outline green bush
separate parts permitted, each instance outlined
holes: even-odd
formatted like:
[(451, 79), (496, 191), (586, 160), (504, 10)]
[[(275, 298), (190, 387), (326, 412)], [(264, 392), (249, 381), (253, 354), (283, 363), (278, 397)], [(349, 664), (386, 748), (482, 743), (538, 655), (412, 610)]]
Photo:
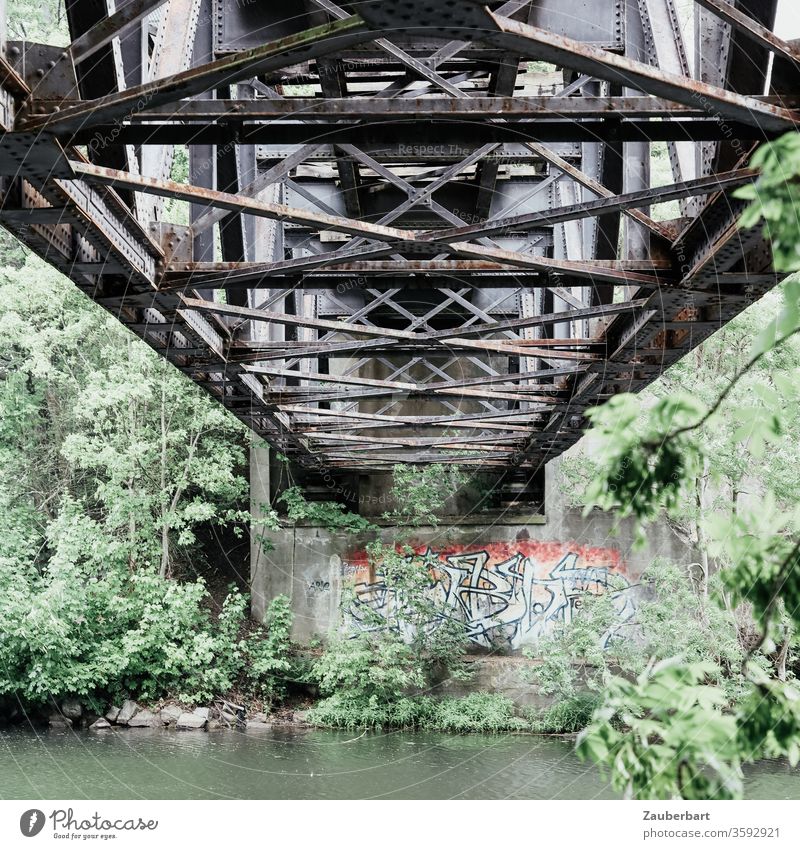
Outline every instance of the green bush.
[(216, 621), (210, 609), (210, 599), (203, 580), (181, 583), (162, 579), (152, 569), (132, 572), (124, 568), (99, 569), (90, 558), (76, 564), (59, 546), (44, 573), (19, 568), (0, 571), (0, 694), (15, 694), (31, 705), (72, 694), (93, 699), (132, 697), (150, 701), (171, 693), (187, 703), (201, 702), (230, 689), (240, 672), (242, 659), (236, 638), (245, 616), (246, 598), (236, 591), (229, 594)]
[(532, 711), (526, 712), (531, 722), (531, 727), (534, 732), (556, 734), (575, 733), (584, 729), (590, 722), (592, 715), (600, 700), (596, 694), (578, 694), (560, 701), (540, 712)]
[(687, 662), (707, 662), (713, 670), (713, 680), (722, 686), (733, 703), (742, 691), (741, 663), (744, 653), (735, 616), (696, 593), (684, 571), (680, 567), (657, 560), (642, 575), (641, 584), (650, 587), (650, 595), (638, 601), (635, 625), (627, 629), (621, 638), (611, 636), (616, 618), (611, 595), (586, 596), (582, 607), (568, 624), (563, 625), (538, 643), (535, 648), (525, 650), (526, 656), (539, 659), (540, 663), (531, 674), (532, 681), (540, 687), (542, 692), (563, 699), (572, 699), (585, 689), (596, 692), (603, 690), (612, 674), (621, 672), (631, 676), (640, 675), (652, 658), (659, 660), (681, 655)]
[(401, 697), (390, 701), (384, 701), (375, 696), (357, 696), (350, 693), (333, 695), (317, 703), (309, 713), (309, 721), (313, 724), (324, 727), (343, 728), (348, 730), (378, 728), (415, 728), (419, 723), (421, 715), (426, 710), (426, 700), (422, 698)]
[(458, 733), (467, 733), (476, 732), (493, 733), (530, 730), (530, 725), (525, 720), (514, 715), (514, 704), (510, 699), (499, 694), (475, 693), (462, 698), (447, 698), (433, 702), (430, 714), (422, 718), (421, 725), (427, 729)]
[(309, 720), (316, 725), (349, 729), (364, 728), (421, 728), (461, 733), (483, 731), (491, 732), (524, 730), (528, 724), (513, 715), (513, 703), (500, 695), (474, 694), (462, 699), (448, 698), (440, 700), (409, 694), (427, 684), (426, 663), (419, 653), (417, 644), (405, 642), (400, 634), (392, 630), (377, 630), (369, 632), (360, 632), (349, 638), (336, 636), (313, 667), (313, 676), (325, 698), (316, 704), (310, 713)]
[(291, 613), (288, 599), (282, 595), (271, 602), (265, 625), (241, 637), (247, 618), (247, 597), (232, 587), (217, 614), (203, 579), (181, 582), (160, 578), (154, 566), (131, 571), (123, 549), (117, 549), (94, 520), (66, 507), (50, 532), (48, 565), (41, 571), (14, 558), (3, 558), (0, 576), (0, 694), (14, 694), (32, 706), (70, 695), (99, 703), (129, 697), (149, 702), (171, 695), (186, 703), (203, 703), (244, 681), (244, 690), (270, 702), (285, 694), (285, 678), (291, 674), (290, 646)]
[[(378, 613), (362, 608), (361, 612), (367, 625), (376, 631), (395, 632), (402, 635), (426, 679), (439, 679), (443, 674), (454, 680), (465, 681), (470, 677), (470, 669), (465, 659), (469, 644), (465, 623), (461, 620), (453, 617), (453, 610), (434, 591), (432, 573), (440, 564), (437, 558), (417, 554), (410, 545), (396, 540), (388, 545), (376, 540), (366, 545), (366, 549), (371, 566), (383, 581), (390, 598), (385, 613)], [(352, 594), (343, 595), (344, 609), (351, 603)]]
[(244, 674), (247, 690), (255, 696), (269, 703), (285, 698), (287, 691), (287, 683), (294, 678), (293, 674), (295, 667), (292, 657), (291, 630), (293, 618), (289, 597), (280, 594), (271, 601), (266, 613), (264, 625), (253, 629), (244, 640), (240, 641), (240, 648), (244, 657)]
[(82, 697), (99, 705), (109, 699), (134, 698), (148, 702), (170, 695), (190, 704), (206, 702), (240, 685), (245, 692), (270, 703), (283, 698), (293, 670), (290, 636), (292, 617), (288, 598), (281, 595), (271, 602), (264, 625), (239, 638), (247, 620), (247, 598), (233, 587), (214, 617), (210, 597), (202, 578), (192, 582), (177, 582), (161, 578), (152, 569), (132, 573), (125, 569), (111, 569), (103, 573), (54, 557), (46, 573), (0, 571), (0, 694), (15, 694), (28, 704), (40, 704), (69, 695)]
[(470, 475), (457, 465), (436, 463), (426, 466), (398, 464), (393, 467), (392, 480), (392, 492), (395, 505), (394, 509), (384, 514), (384, 518), (401, 525), (410, 527), (435, 526), (439, 525), (439, 515), (449, 498), (457, 493), (470, 479)]
[(313, 524), (322, 526), (332, 533), (339, 531), (355, 534), (375, 530), (375, 526), (366, 518), (348, 510), (345, 505), (334, 501), (315, 502), (306, 500), (299, 486), (292, 486), (283, 491), (278, 497), (278, 501), (285, 505), (289, 521), (294, 522), (305, 520)]
[(338, 693), (320, 701), (310, 712), (309, 721), (319, 726), (343, 728), (350, 730), (377, 728), (420, 728), (425, 730), (455, 733), (490, 733), (527, 731), (531, 727), (524, 719), (514, 716), (512, 700), (498, 694), (477, 693), (461, 698), (435, 699), (427, 696), (401, 697), (386, 702), (375, 696), (357, 696), (350, 693)]
[(323, 695), (344, 694), (365, 703), (373, 699), (386, 704), (398, 701), (406, 690), (424, 686), (425, 681), (422, 669), (411, 648), (394, 631), (362, 632), (350, 638), (335, 637), (328, 649), (315, 665), (314, 674)]

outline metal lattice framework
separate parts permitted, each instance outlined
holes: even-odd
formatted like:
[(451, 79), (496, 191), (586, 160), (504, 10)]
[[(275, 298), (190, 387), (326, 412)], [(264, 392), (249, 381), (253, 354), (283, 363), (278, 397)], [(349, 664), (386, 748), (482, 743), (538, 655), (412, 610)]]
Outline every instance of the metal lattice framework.
[[(579, 439), (586, 409), (620, 392), (638, 390), (781, 280), (760, 230), (737, 230), (741, 204), (731, 192), (756, 177), (747, 161), (759, 142), (795, 128), (799, 49), (772, 34), (777, 0), (697, 0), (693, 20), (680, 21), (674, 0), (513, 0), (484, 4), (463, 0), (404, 0), (337, 5), (329, 0), (131, 0), (115, 10), (111, 0), (65, 0), (72, 43), (67, 49), (10, 40), (0, 60), (0, 222), (277, 448), (313, 472), (379, 471), (396, 462), (452, 462), (526, 474)], [(649, 171), (654, 144), (665, 145), (673, 179), (658, 186)], [(188, 225), (166, 221), (164, 198), (188, 202)], [(176, 150), (188, 150), (188, 179), (178, 181)], [(670, 220), (660, 220), (651, 206), (674, 202)]]

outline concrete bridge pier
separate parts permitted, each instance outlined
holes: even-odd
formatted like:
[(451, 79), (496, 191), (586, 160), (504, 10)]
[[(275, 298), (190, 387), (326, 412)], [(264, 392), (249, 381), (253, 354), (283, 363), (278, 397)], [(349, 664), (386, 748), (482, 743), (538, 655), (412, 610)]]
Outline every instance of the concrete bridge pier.
[[(619, 630), (632, 626), (638, 600), (648, 591), (639, 578), (656, 557), (685, 564), (693, 555), (664, 522), (650, 527), (644, 549), (633, 550), (634, 533), (631, 523), (597, 511), (584, 518), (580, 508), (567, 506), (565, 483), (559, 471), (560, 460), (554, 460), (546, 468), (546, 511), (484, 511), (444, 517), (439, 526), (415, 529), (412, 533), (375, 518), (379, 536), (386, 544), (397, 538), (409, 539), (418, 553), (429, 552), (433, 559), (432, 588), (467, 623), (474, 649), (514, 653), (533, 643), (560, 622), (569, 620), (587, 593), (613, 592), (619, 615)], [(290, 597), (295, 616), (293, 637), (302, 644), (325, 638), (342, 624), (342, 588), (348, 582), (355, 587), (357, 602), (345, 615), (345, 628), (357, 627), (365, 605), (379, 612), (392, 602), (380, 575), (380, 564), (369, 564), (364, 548), (376, 535), (335, 533), (307, 522), (290, 526), (283, 521), (279, 530), (265, 533), (271, 539), (272, 550), (254, 541), (252, 567), (252, 615), (262, 621), (270, 600), (280, 593)], [(261, 502), (268, 478), (261, 469), (265, 453), (257, 449), (252, 455), (253, 503)]]

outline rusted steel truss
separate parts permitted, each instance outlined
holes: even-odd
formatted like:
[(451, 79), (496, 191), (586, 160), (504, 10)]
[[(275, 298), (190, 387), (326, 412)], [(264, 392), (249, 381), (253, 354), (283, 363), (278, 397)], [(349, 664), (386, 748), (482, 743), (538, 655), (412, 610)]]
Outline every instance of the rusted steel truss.
[[(526, 474), (579, 439), (587, 409), (620, 392), (637, 391), (781, 280), (762, 234), (736, 228), (741, 206), (731, 192), (757, 178), (748, 161), (758, 143), (797, 128), (799, 48), (772, 33), (777, 0), (697, 0), (693, 19), (681, 19), (673, 0), (400, 1), (345, 4), (265, 0), (65, 0), (72, 42), (67, 48), (8, 41), (0, 60), (0, 222), (285, 455), (319, 474), (380, 471), (397, 462), (444, 462)], [(671, 178), (651, 174), (653, 144), (669, 158)]]

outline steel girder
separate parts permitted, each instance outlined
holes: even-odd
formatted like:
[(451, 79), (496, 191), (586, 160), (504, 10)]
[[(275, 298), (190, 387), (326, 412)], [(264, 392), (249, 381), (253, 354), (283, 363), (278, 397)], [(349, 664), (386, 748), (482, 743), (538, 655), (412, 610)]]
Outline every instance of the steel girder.
[[(615, 0), (479, 3), (468, 0), (407, 0), (339, 5), (326, 0), (290, 4), (264, 0), (132, 0), (116, 9), (101, 0), (67, 0), (70, 47), (9, 43), (0, 58), (0, 222), (278, 449), (315, 473), (378, 472), (397, 462), (447, 462), (498, 470), (534, 470), (581, 437), (586, 409), (621, 391), (637, 391), (782, 279), (760, 231), (739, 232), (734, 189), (757, 178), (747, 163), (757, 143), (796, 128), (798, 91), (789, 89), (800, 51), (773, 34), (776, 1), (697, 0), (695, 22), (682, 21), (672, 0)], [(647, 150), (666, 141), (673, 181), (647, 180)], [(175, 179), (174, 151), (189, 147), (189, 180)], [(189, 224), (171, 219), (164, 198), (188, 202)], [(775, 56), (774, 85), (766, 86), (771, 53)]]

